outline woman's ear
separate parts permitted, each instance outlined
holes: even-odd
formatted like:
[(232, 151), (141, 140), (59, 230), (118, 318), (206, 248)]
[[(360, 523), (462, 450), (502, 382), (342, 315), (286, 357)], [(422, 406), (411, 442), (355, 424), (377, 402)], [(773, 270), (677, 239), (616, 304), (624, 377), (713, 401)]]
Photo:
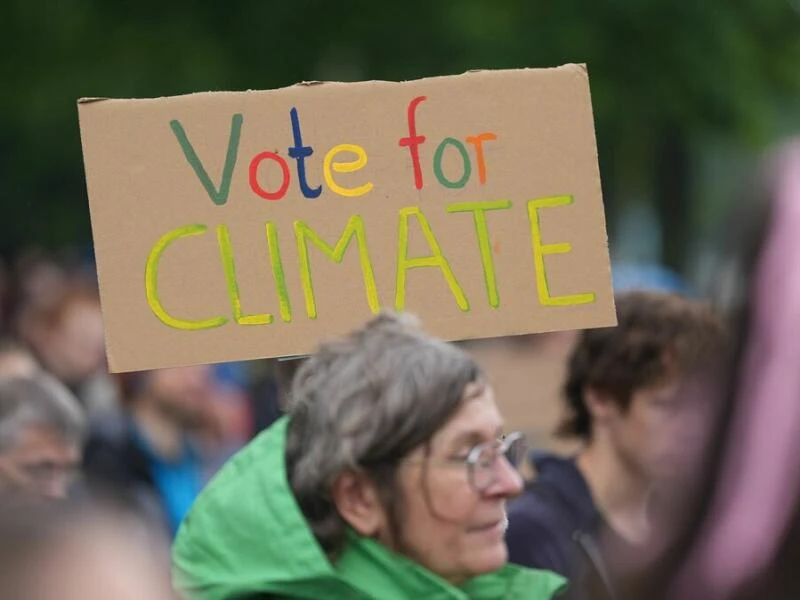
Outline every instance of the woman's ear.
[(347, 472), (338, 477), (334, 483), (331, 492), (333, 501), (341, 517), (359, 534), (366, 537), (381, 537), (385, 532), (387, 522), (386, 513), (374, 482), (367, 476), (361, 473)]

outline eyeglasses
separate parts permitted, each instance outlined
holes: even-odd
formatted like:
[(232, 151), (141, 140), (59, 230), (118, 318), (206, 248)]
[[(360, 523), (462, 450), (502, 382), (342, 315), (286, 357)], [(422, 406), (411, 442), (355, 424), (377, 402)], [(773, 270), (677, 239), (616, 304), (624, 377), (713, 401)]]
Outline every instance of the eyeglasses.
[(59, 477), (63, 477), (66, 482), (70, 485), (78, 481), (81, 476), (81, 470), (79, 465), (70, 463), (66, 464), (61, 464), (49, 462), (41, 463), (24, 463), (19, 465), (20, 469), (31, 479), (41, 483), (45, 483), (53, 480)]
[(462, 464), (466, 464), (471, 487), (479, 494), (485, 494), (499, 479), (498, 460), (503, 457), (516, 469), (520, 468), (525, 458), (527, 451), (527, 444), (524, 434), (520, 432), (513, 432), (500, 439), (476, 445), (470, 450), (465, 458), (452, 458), (447, 462)]

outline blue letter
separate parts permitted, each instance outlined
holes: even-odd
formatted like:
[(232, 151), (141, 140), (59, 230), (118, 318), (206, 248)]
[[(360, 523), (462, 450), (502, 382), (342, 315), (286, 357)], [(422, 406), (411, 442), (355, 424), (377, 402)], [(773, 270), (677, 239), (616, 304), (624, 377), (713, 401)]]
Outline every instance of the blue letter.
[(301, 190), (303, 194), (306, 198), (317, 198), (321, 193), (322, 186), (321, 185), (316, 188), (310, 188), (306, 179), (305, 166), (304, 159), (313, 154), (313, 148), (309, 146), (303, 146), (299, 120), (296, 108), (293, 107), (290, 112), (294, 142), (295, 146), (288, 149), (289, 156), (297, 160), (298, 179)]

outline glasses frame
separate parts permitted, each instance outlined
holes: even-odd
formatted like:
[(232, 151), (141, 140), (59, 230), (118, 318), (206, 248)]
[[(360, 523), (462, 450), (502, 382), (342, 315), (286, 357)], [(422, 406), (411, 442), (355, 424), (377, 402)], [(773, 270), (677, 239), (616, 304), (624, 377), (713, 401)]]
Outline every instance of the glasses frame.
[[(475, 446), (470, 450), (465, 461), (459, 461), (467, 464), (469, 483), (473, 490), (482, 495), (498, 481), (497, 461), (504, 458), (516, 471), (521, 466), (514, 463), (506, 456), (513, 444), (520, 441), (525, 445), (526, 437), (522, 432), (516, 431), (506, 435), (501, 439), (483, 443)], [(491, 474), (487, 484), (479, 486), (476, 481), (476, 469), (487, 469)], [(493, 451), (494, 455), (489, 463), (481, 466), (481, 456), (487, 449)], [(522, 452), (522, 460), (526, 453)]]

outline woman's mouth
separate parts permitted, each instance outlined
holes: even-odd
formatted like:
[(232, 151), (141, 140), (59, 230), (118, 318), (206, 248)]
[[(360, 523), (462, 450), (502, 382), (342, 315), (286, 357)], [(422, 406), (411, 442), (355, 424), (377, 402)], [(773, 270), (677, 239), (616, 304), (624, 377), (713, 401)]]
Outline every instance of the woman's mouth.
[(472, 529), (471, 532), (481, 534), (500, 535), (504, 535), (507, 527), (508, 521), (506, 516), (500, 519), (478, 526)]

